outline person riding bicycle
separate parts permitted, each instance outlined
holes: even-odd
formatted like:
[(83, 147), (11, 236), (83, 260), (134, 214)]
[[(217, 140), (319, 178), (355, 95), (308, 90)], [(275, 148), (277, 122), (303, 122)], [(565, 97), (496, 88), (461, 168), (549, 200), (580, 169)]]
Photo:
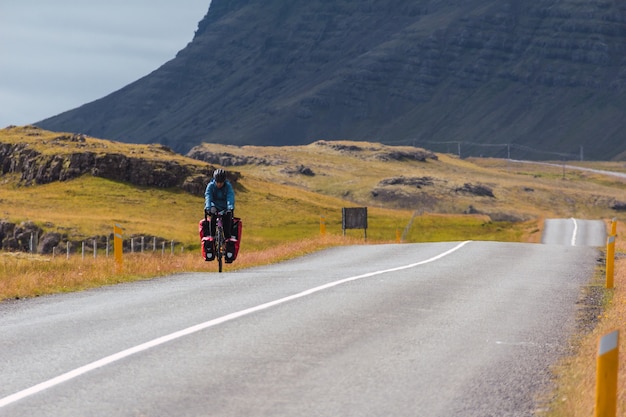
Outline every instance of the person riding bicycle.
[(216, 169), (213, 174), (213, 178), (206, 187), (205, 196), (205, 212), (211, 217), (210, 226), (210, 237), (214, 238), (216, 231), (216, 222), (214, 217), (221, 214), (224, 234), (232, 242), (236, 240), (236, 236), (232, 236), (232, 230), (233, 214), (235, 206), (235, 197), (234, 190), (231, 184), (226, 178), (226, 172), (222, 169)]

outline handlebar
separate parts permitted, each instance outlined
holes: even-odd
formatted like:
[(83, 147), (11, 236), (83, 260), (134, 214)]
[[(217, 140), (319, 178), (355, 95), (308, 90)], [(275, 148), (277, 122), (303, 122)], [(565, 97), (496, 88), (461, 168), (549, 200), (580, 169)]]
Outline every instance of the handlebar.
[[(228, 212), (233, 212), (233, 210), (228, 210), (228, 209), (226, 210), (218, 211), (216, 214), (220, 216), (222, 216)], [(204, 211), (205, 215), (205, 217), (211, 214), (210, 211), (205, 209)]]

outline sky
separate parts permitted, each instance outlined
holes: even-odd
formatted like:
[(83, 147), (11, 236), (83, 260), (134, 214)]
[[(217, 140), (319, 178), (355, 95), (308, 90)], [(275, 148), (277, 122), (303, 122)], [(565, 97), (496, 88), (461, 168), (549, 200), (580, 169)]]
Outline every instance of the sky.
[(198, 25), (209, 9), (211, 0), (0, 0), (0, 129), (10, 125), (25, 125), (39, 121), (103, 97), (150, 73), (172, 58), (192, 40)]

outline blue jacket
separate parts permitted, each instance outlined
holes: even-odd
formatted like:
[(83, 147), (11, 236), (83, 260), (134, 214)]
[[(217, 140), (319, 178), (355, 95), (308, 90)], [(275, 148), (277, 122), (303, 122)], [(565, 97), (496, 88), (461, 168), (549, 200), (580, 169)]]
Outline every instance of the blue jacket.
[(234, 210), (235, 206), (235, 196), (233, 188), (230, 182), (227, 179), (221, 189), (217, 187), (214, 179), (212, 179), (210, 183), (207, 185), (205, 193), (205, 210), (209, 210), (214, 205), (218, 211)]

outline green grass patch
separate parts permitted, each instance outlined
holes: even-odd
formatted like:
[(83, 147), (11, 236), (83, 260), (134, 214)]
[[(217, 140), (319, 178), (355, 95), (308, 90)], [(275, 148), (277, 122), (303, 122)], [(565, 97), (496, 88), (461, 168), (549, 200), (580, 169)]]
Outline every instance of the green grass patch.
[(524, 223), (498, 222), (492, 222), (486, 216), (466, 215), (431, 215), (428, 214), (415, 217), (406, 236), (406, 241), (411, 242), (426, 242), (449, 241), (476, 240), (511, 241), (520, 241), (524, 235)]

